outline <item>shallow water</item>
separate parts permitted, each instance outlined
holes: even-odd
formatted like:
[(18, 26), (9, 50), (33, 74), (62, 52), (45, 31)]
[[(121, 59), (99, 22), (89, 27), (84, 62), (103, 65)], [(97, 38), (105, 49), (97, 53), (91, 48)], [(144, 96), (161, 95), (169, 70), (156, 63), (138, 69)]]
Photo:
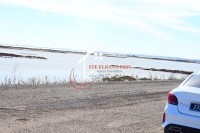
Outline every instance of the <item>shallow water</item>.
[[(87, 56), (81, 54), (65, 53), (67, 54), (57, 53), (44, 52), (38, 51), (22, 50), (2, 49), (1, 47), (0, 52), (12, 53), (14, 54), (29, 55), (38, 56), (47, 58), (47, 60), (41, 59), (16, 58), (6, 58), (0, 57), (0, 80), (1, 82), (5, 80), (5, 78), (9, 78), (18, 80), (22, 80), (26, 81), (30, 78), (35, 78), (43, 80), (47, 79), (52, 82), (55, 81), (66, 80), (68, 82), (71, 70), (74, 68), (74, 77), (79, 81), (86, 79), (90, 80), (96, 77), (99, 77), (99, 81), (103, 77), (107, 76), (118, 75), (127, 75), (137, 77), (139, 78), (144, 77), (156, 77), (160, 79), (166, 79), (173, 75), (172, 73), (162, 72), (158, 72), (150, 71), (135, 69), (116, 69), (118, 70), (113, 69), (109, 70), (110, 69), (89, 69), (89, 65), (130, 65), (133, 67), (154, 68), (159, 69), (182, 70), (187, 71), (193, 71), (195, 72), (200, 70), (200, 64), (180, 62), (160, 60), (151, 59), (133, 58), (135, 57), (123, 58), (109, 57)], [(183, 78), (187, 76), (182, 74), (173, 74), (177, 78)], [(79, 63), (76, 62), (81, 59), (83, 60)]]

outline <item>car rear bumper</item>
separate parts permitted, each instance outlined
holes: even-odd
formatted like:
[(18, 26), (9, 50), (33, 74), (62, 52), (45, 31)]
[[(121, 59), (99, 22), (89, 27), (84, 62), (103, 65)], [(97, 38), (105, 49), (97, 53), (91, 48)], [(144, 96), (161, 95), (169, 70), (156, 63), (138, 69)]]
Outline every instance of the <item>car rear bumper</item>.
[(174, 124), (171, 124), (167, 125), (164, 129), (164, 133), (200, 133), (200, 129), (191, 128), (191, 127), (182, 126)]
[[(165, 114), (165, 120), (162, 124), (163, 127), (167, 129), (171, 125), (180, 125), (185, 128), (182, 129), (196, 129), (200, 130), (200, 117), (193, 116), (181, 113), (178, 111), (177, 106), (173, 105), (167, 104), (164, 112)], [(198, 132), (199, 133), (200, 133), (200, 131)], [(177, 129), (179, 129), (178, 127)], [(193, 133), (192, 131), (191, 133)]]

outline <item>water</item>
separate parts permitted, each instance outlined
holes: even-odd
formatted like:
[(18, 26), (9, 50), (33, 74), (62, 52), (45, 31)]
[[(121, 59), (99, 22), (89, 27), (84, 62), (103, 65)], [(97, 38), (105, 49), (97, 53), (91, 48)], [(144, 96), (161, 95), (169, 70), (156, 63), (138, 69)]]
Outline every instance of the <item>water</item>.
[[(97, 76), (101, 77), (117, 75), (127, 75), (136, 77), (140, 78), (145, 77), (156, 77), (162, 79), (166, 79), (170, 77), (173, 73), (161, 72), (150, 71), (135, 69), (124, 69), (108, 71), (106, 68), (102, 71), (95, 69), (92, 73), (92, 69), (88, 69), (90, 65), (130, 65), (133, 67), (154, 68), (159, 69), (180, 70), (189, 71), (194, 71), (192, 72), (200, 71), (200, 64), (180, 62), (160, 60), (150, 59), (135, 58), (131, 57), (127, 58), (105, 57), (88, 56), (86, 59), (85, 56), (86, 55), (69, 53), (64, 54), (60, 53), (54, 53), (37, 51), (23, 50), (1, 49), (0, 48), (0, 52), (3, 52), (23, 55), (27, 55), (38, 56), (47, 58), (46, 60), (38, 59), (16, 58), (6, 58), (0, 57), (0, 82), (3, 82), (7, 78), (26, 81), (30, 78), (35, 78), (45, 80), (45, 78), (52, 82), (54, 81), (69, 80), (69, 77), (72, 70), (74, 67), (74, 77), (79, 81), (83, 81), (85, 77), (88, 81)], [(176, 74), (172, 76), (174, 76), (177, 78), (183, 78), (187, 76), (183, 74)], [(76, 63), (81, 59), (83, 59), (81, 63)], [(90, 74), (87, 78), (87, 76), (90, 72)]]

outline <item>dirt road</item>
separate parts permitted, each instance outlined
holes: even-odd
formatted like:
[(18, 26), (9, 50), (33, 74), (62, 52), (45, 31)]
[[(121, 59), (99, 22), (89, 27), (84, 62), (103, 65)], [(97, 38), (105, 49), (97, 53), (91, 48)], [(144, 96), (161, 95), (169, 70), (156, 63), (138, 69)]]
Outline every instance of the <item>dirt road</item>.
[(105, 133), (163, 133), (161, 125), (163, 111), (167, 94), (170, 90), (178, 86), (181, 81), (142, 81), (140, 82), (122, 82), (100, 83), (93, 84), (92, 88), (87, 90), (78, 90), (73, 88), (68, 85), (51, 85), (29, 86), (0, 86), (0, 133)]

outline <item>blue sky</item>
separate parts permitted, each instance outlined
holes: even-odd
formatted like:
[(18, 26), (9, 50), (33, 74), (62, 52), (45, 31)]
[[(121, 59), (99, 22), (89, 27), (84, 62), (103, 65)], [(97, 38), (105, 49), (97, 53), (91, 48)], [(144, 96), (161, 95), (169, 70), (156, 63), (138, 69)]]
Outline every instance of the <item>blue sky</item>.
[(113, 52), (138, 54), (153, 55), (199, 59), (200, 57), (200, 8), (200, 0), (170, 0), (166, 1), (156, 0), (103, 0), (99, 1), (91, 0), (14, 0), (0, 0), (0, 44), (6, 44), (44, 47), (57, 48), (61, 48), (79, 50), (85, 50), (90, 47), (100, 44)]

